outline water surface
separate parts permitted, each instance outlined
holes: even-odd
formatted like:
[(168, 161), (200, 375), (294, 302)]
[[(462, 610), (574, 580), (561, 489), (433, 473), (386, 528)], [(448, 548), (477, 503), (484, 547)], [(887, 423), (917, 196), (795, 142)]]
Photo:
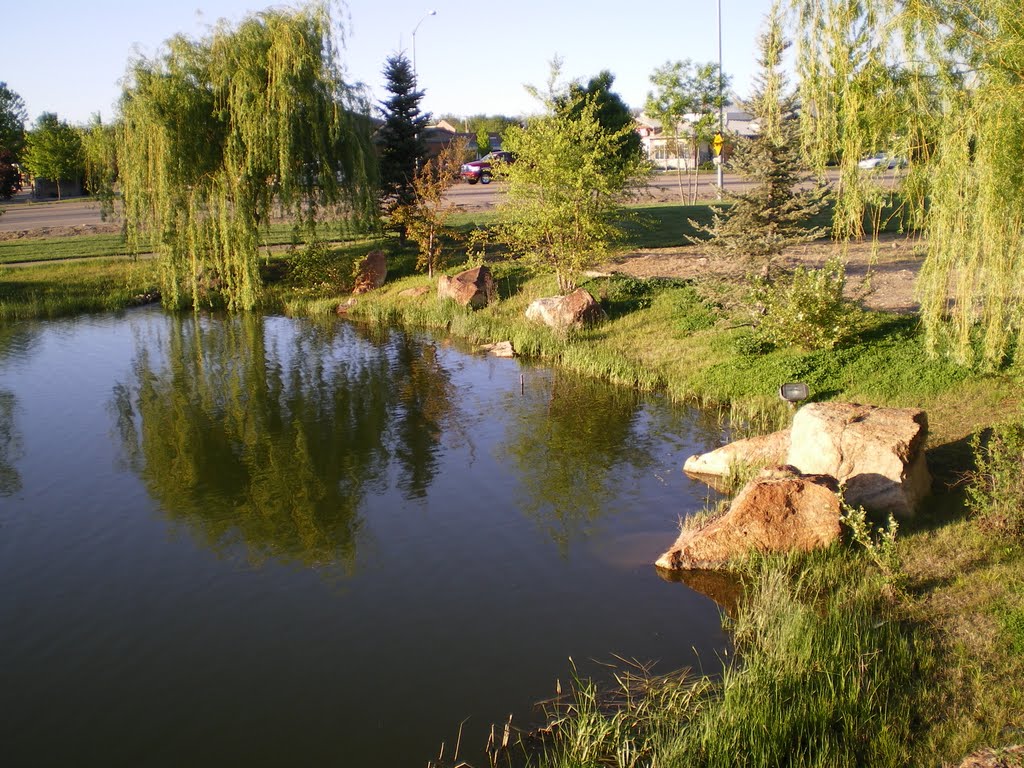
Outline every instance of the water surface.
[(571, 657), (584, 674), (599, 674), (614, 655), (657, 663), (659, 672), (714, 659), (725, 643), (716, 605), (683, 585), (663, 582), (649, 563), (674, 539), (680, 518), (701, 507), (708, 492), (679, 471), (684, 457), (719, 441), (718, 425), (697, 412), (547, 369), (469, 354), (428, 336), (274, 317), (180, 317), (147, 308), (116, 316), (0, 325), (0, 736), (6, 765), (198, 766), (249, 765), (422, 766), (463, 727), (463, 756), (477, 762), (490, 724), (514, 715), (523, 726), (540, 716), (530, 707), (569, 679)]

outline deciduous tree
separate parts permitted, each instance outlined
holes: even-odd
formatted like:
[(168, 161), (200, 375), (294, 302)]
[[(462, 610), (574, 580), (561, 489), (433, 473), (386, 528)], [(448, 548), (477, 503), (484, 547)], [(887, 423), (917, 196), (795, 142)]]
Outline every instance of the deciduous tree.
[(1019, 3), (1002, 0), (978, 0), (970, 5), (936, 0), (902, 3), (875, 0), (853, 3), (842, 0), (790, 0), (795, 10), (804, 140), (819, 169), (832, 157), (840, 162), (837, 208), (838, 235), (858, 237), (864, 213), (875, 202), (856, 163), (864, 155), (881, 150), (910, 162), (900, 198), (925, 228), (928, 252), (919, 281), (922, 316), (932, 350), (948, 348), (962, 361), (999, 365), (1016, 349), (1017, 360), (1024, 359), (1024, 253), (1020, 246), (1024, 233), (1024, 94), (1024, 51)]
[(338, 63), (328, 5), (316, 3), (297, 9), (272, 9), (249, 16), (234, 27), (222, 22), (203, 40), (173, 37), (158, 58), (136, 60), (130, 67), (122, 99), (117, 161), (130, 242), (137, 245), (140, 233), (148, 233), (162, 259), (163, 300), (170, 305), (208, 301), (218, 294), (230, 309), (253, 309), (262, 293), (257, 261), (259, 227), (268, 225), (272, 208), (286, 212), (298, 225), (312, 230), (323, 206), (341, 205), (350, 222), (364, 223), (373, 215), (374, 163), (370, 145), (368, 107), (360, 92), (343, 81)]
[(43, 113), (37, 120), (33, 128), (28, 135), (23, 159), (26, 167), (37, 178), (42, 177), (54, 182), (56, 186), (59, 200), (61, 196), (61, 181), (80, 180), (84, 171), (84, 157), (81, 138), (77, 130), (66, 122), (59, 120), (55, 113)]
[[(507, 198), (500, 210), (499, 237), (534, 268), (554, 271), (562, 292), (574, 290), (582, 271), (607, 256), (612, 246), (622, 235), (623, 196), (647, 177), (648, 165), (637, 153), (628, 160), (609, 162), (609, 157), (616, 157), (633, 129), (631, 124), (612, 132), (598, 120), (600, 105), (593, 95), (578, 93), (570, 96), (564, 94), (545, 100), (546, 112), (529, 119), (524, 127), (512, 127), (505, 134), (505, 148), (517, 156), (517, 162), (503, 166), (500, 175), (507, 180)], [(558, 75), (555, 66), (549, 91)]]
[(25, 128), (28, 118), (27, 111), (22, 98), (8, 87), (7, 83), (0, 81), (0, 149), (6, 149), (14, 157), (14, 162), (19, 162), (24, 148), (26, 132)]
[(406, 230), (409, 238), (417, 243), (419, 253), (417, 268), (426, 270), (430, 278), (441, 265), (445, 242), (455, 234), (447, 229), (447, 221), (458, 209), (458, 204), (445, 198), (446, 194), (459, 179), (459, 171), (466, 152), (466, 142), (457, 140), (449, 143), (437, 157), (425, 162), (416, 170), (413, 180), (413, 201), (395, 208), (393, 219)]

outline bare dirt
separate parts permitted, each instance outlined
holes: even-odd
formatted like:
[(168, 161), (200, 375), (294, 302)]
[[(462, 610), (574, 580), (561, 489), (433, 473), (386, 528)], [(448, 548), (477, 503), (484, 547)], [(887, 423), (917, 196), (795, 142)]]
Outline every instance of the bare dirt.
[[(904, 236), (884, 236), (878, 243), (866, 241), (841, 245), (826, 240), (788, 249), (775, 263), (776, 267), (788, 271), (797, 267), (820, 268), (833, 255), (841, 255), (846, 265), (846, 297), (857, 301), (866, 309), (902, 313), (914, 312), (919, 308), (914, 292), (917, 275), (924, 260), (925, 248), (922, 241)], [(710, 277), (736, 278), (739, 274), (734, 260), (707, 254), (698, 245), (672, 248), (641, 250), (614, 259), (598, 268), (603, 272), (618, 273), (640, 278), (685, 278), (700, 279)]]

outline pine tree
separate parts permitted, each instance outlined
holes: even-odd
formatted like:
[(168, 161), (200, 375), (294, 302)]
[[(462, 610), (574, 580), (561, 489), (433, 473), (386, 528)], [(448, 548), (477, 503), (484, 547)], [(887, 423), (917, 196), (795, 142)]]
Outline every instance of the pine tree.
[(429, 121), (430, 113), (421, 113), (419, 106), (425, 92), (416, 89), (416, 79), (408, 59), (403, 52), (387, 58), (384, 73), (386, 80), (386, 89), (393, 95), (380, 105), (385, 121), (379, 133), (382, 142), (380, 165), (382, 200), (384, 211), (389, 213), (398, 207), (412, 204), (415, 199), (414, 180), (417, 169), (426, 157), (426, 149), (420, 135)]
[(745, 193), (727, 191), (725, 197), (731, 206), (716, 209), (711, 226), (692, 225), (710, 239), (700, 243), (708, 250), (739, 257), (766, 275), (770, 269), (772, 259), (789, 246), (819, 238), (825, 234), (825, 228), (808, 228), (807, 221), (823, 208), (826, 191), (819, 187), (803, 191), (796, 191), (797, 185), (807, 181), (801, 148), (795, 95), (787, 90), (787, 81), (781, 70), (782, 54), (791, 44), (783, 38), (780, 9), (776, 3), (770, 14), (767, 28), (759, 41), (759, 71), (754, 96), (740, 105), (754, 116), (759, 127), (759, 135), (748, 139), (737, 138), (732, 162), (733, 168), (755, 184)]

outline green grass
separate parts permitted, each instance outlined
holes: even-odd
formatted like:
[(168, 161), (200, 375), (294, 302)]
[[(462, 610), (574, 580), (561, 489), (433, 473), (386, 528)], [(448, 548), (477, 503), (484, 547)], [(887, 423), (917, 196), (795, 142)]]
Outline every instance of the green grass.
[(0, 269), (0, 320), (63, 316), (80, 313), (118, 310), (134, 304), (151, 300), (159, 285), (158, 266), (154, 260), (97, 259), (86, 262), (82, 262)]
[[(29, 262), (117, 256), (126, 256), (130, 254), (126, 238), (122, 233), (41, 238), (22, 238), (0, 241), (0, 264), (23, 263)], [(261, 242), (264, 246), (273, 247), (302, 242), (302, 236), (289, 224), (273, 224), (268, 231), (262, 233)], [(342, 242), (361, 239), (362, 235), (345, 233), (337, 224), (327, 224), (321, 230), (320, 236), (332, 242)], [(143, 241), (140, 245), (141, 253), (150, 250), (149, 241)]]
[(886, 593), (884, 583), (857, 552), (836, 548), (807, 557), (755, 559), (746, 566), (748, 587), (732, 626), (738, 663), (725, 659), (721, 670), (697, 679), (670, 679), (609, 700), (591, 683), (578, 686), (572, 708), (564, 712), (554, 739), (547, 743), (534, 763), (544, 768), (565, 768), (582, 765), (655, 765), (670, 768), (748, 766), (899, 766), (928, 763), (927, 734), (940, 717), (928, 709), (934, 697), (927, 672), (935, 660), (936, 647), (932, 631), (909, 620), (898, 599)]

